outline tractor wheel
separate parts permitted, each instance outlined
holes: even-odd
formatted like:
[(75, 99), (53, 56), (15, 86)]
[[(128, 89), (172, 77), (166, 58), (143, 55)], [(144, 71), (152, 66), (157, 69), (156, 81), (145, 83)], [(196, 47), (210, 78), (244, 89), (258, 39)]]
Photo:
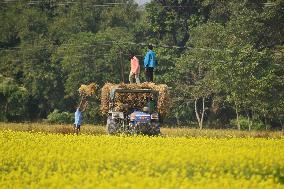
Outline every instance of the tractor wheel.
[(150, 133), (150, 135), (159, 135), (160, 133), (160, 124), (158, 123), (152, 123)]
[(108, 117), (107, 120), (107, 130), (108, 134), (115, 134), (117, 131), (118, 130), (117, 125), (115, 122), (115, 120), (114, 120), (110, 117)]
[(130, 123), (129, 128), (129, 132), (132, 136), (133, 135), (137, 134), (137, 129), (133, 123)]

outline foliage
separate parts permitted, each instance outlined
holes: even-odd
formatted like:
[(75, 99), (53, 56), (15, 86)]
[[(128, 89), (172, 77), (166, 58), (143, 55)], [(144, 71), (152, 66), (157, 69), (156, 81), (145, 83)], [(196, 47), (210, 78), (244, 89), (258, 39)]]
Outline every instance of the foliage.
[(13, 79), (4, 77), (0, 75), (0, 121), (8, 121), (15, 120), (17, 121), (24, 120), (25, 111), (26, 105), (28, 98), (28, 93), (27, 89), (23, 87), (18, 85)]
[[(264, 125), (261, 121), (257, 120), (249, 120), (248, 118), (244, 117), (240, 117), (239, 120), (241, 130), (265, 130), (266, 128), (265, 123)], [(237, 121), (238, 120), (234, 119), (230, 121), (231, 125), (232, 125), (237, 128)]]
[(59, 110), (55, 109), (54, 111), (47, 116), (47, 121), (50, 123), (65, 124), (69, 124), (73, 123), (74, 119), (74, 117), (73, 113), (65, 112), (59, 112)]
[(167, 1), (161, 1), (155, 0), (150, 3), (146, 5), (146, 16), (148, 23), (148, 27), (146, 27), (146, 30), (149, 30), (152, 34), (151, 38), (156, 38), (156, 42), (163, 44), (184, 46), (189, 38), (190, 35), (189, 32), (190, 27), (194, 27), (197, 24), (203, 21), (203, 14), (202, 16), (203, 11), (202, 7), (199, 2), (194, 0), (188, 1), (175, 1), (171, 0), (166, 2)]

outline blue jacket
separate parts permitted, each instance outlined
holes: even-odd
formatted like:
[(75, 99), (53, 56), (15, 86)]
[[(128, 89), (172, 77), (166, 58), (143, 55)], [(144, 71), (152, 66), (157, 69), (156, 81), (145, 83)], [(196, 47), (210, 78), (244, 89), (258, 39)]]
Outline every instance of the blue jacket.
[(151, 67), (155, 68), (157, 65), (156, 55), (154, 51), (150, 50), (149, 50), (144, 58), (144, 67), (146, 68)]
[(80, 110), (79, 109), (78, 107), (75, 113), (75, 120), (74, 124), (77, 125), (81, 125), (82, 119), (82, 115)]

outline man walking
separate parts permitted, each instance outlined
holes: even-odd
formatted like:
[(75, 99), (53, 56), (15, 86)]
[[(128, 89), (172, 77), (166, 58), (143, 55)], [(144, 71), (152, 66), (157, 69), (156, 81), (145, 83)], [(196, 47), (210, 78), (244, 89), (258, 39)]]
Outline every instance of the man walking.
[(148, 45), (148, 52), (147, 52), (145, 57), (144, 60), (144, 64), (146, 80), (148, 82), (153, 82), (153, 72), (155, 67), (156, 69), (157, 64), (156, 55), (154, 51), (153, 52), (153, 47), (150, 43), (150, 45)]
[(140, 83), (139, 75), (140, 73), (140, 67), (138, 58), (132, 53), (130, 54), (131, 64), (131, 68), (129, 76), (129, 82), (132, 83), (133, 83), (133, 75), (135, 78), (136, 83)]

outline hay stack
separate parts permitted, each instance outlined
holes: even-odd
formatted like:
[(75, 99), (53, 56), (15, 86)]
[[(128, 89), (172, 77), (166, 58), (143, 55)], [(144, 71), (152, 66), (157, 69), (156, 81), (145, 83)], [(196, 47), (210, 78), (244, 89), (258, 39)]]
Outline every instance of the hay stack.
[(114, 85), (110, 83), (106, 83), (103, 87), (101, 93), (101, 110), (103, 114), (106, 114), (108, 112), (109, 108), (109, 94), (111, 89)]
[[(110, 91), (115, 88), (132, 89), (151, 89), (159, 92), (159, 94), (157, 104), (157, 108), (158, 112), (162, 115), (166, 114), (169, 108), (169, 96), (168, 89), (167, 85), (157, 85), (153, 83), (130, 84), (114, 84), (108, 83), (103, 86), (101, 96), (101, 110), (103, 114), (107, 114), (109, 110), (109, 99)], [(125, 107), (122, 105), (126, 104), (133, 108), (140, 108), (144, 107), (147, 102), (147, 97), (153, 97), (152, 94), (142, 94), (132, 93), (134, 94), (126, 93), (119, 93), (116, 95), (115, 106), (115, 110), (118, 111), (122, 111)]]

